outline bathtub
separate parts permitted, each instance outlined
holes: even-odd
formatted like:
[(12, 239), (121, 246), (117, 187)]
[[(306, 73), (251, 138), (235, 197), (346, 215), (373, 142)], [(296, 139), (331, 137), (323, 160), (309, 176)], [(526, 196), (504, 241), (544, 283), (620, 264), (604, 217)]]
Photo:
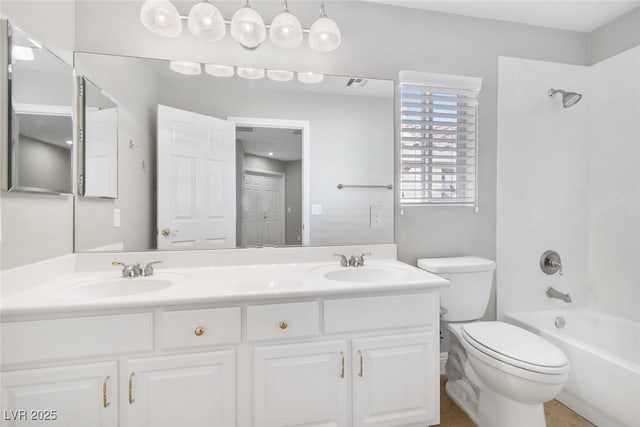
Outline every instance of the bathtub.
[[(640, 427), (640, 324), (610, 315), (586, 309), (573, 309), (506, 313), (505, 321), (529, 330), (547, 339), (561, 349), (567, 356), (571, 364), (571, 369), (568, 380), (557, 399), (597, 425), (603, 427)], [(563, 324), (558, 318), (564, 319), (565, 326), (561, 328), (556, 327), (556, 323)]]

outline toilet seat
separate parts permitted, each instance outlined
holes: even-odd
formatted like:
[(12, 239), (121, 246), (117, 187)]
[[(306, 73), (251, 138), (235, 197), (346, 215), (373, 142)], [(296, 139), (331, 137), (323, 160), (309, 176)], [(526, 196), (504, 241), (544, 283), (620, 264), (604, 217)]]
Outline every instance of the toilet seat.
[(546, 375), (558, 375), (567, 374), (569, 367), (569, 363), (563, 352), (555, 346), (539, 336), (523, 329), (506, 323), (493, 321), (489, 322), (475, 322), (466, 324), (461, 327), (461, 334), (464, 341), (476, 350), (484, 355), (483, 359), (490, 364), (493, 359), (495, 368), (504, 370), (501, 364), (505, 364), (534, 373)]

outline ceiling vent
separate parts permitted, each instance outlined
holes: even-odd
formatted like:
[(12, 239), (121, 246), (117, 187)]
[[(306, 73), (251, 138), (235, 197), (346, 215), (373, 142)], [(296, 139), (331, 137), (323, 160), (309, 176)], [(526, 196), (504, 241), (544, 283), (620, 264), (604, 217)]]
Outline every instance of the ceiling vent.
[(236, 126), (236, 132), (249, 133), (253, 133), (255, 132), (255, 128), (251, 127), (238, 126), (237, 128)]
[(351, 78), (346, 82), (346, 87), (362, 88), (363, 87), (367, 86), (368, 82), (368, 79), (360, 78)]

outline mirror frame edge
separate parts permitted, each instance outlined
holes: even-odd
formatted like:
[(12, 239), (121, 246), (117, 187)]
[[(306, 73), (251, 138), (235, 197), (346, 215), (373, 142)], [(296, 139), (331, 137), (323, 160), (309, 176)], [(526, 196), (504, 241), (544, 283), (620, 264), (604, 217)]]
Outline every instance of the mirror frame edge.
[[(85, 169), (86, 163), (84, 158), (85, 152), (85, 142), (84, 131), (85, 125), (84, 121), (85, 115), (85, 80), (83, 76), (76, 76), (76, 107), (75, 111), (76, 115), (76, 150), (77, 170), (75, 179), (77, 188), (76, 195), (84, 197), (85, 195)], [(75, 57), (74, 59), (74, 70), (75, 68)]]
[(9, 136), (11, 132), (9, 118), (11, 113), (9, 92), (9, 75), (8, 71), (9, 63), (9, 24), (7, 19), (0, 19), (0, 116), (0, 129), (4, 129), (0, 134), (0, 189), (4, 191), (9, 191), (10, 170), (9, 169)]

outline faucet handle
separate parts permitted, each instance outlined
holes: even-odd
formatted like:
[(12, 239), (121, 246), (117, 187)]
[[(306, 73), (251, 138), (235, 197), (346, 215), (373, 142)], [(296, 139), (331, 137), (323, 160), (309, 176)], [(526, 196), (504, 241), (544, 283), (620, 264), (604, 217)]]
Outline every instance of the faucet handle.
[(111, 266), (122, 266), (122, 277), (135, 277), (139, 275), (139, 264), (138, 266), (134, 265), (129, 265), (121, 262), (113, 261)]
[(365, 256), (370, 256), (373, 254), (369, 253), (364, 253), (359, 256), (353, 257), (353, 266), (357, 267), (364, 266), (365, 264)]
[(349, 263), (345, 255), (341, 254), (335, 254), (332, 256), (339, 257), (340, 257), (340, 265), (343, 267), (347, 267)]
[(154, 270), (153, 265), (159, 264), (163, 262), (161, 261), (154, 261), (147, 263), (147, 264), (144, 269), (142, 275), (145, 276), (153, 276), (154, 274)]

